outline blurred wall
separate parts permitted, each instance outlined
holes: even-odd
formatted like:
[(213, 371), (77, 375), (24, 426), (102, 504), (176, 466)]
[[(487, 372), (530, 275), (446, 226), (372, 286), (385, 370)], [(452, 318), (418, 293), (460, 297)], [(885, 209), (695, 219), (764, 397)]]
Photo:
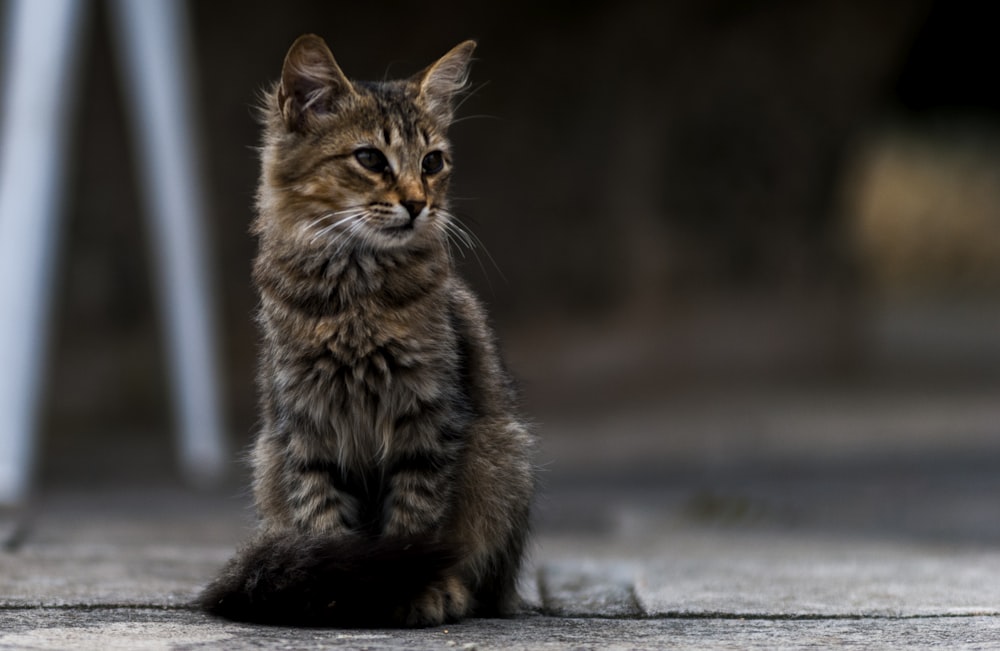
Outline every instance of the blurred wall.
[[(662, 389), (707, 369), (706, 377), (779, 375), (786, 370), (823, 375), (865, 359), (862, 319), (871, 284), (854, 226), (852, 195), (844, 190), (871, 134), (896, 119), (921, 121), (951, 101), (959, 112), (972, 107), (995, 124), (996, 96), (966, 95), (962, 83), (993, 70), (980, 52), (954, 48), (984, 20), (962, 3), (838, 1), (514, 2), (477, 5), (446, 0), (424, 7), (409, 3), (216, 1), (189, 3), (197, 66), (194, 72), (212, 220), (210, 228), (230, 422), (237, 445), (247, 442), (254, 423), (254, 294), (248, 282), (254, 243), (247, 233), (256, 181), (258, 128), (252, 114), (259, 90), (278, 76), (284, 51), (304, 31), (324, 36), (347, 75), (361, 79), (413, 74), (463, 38), (479, 39), (472, 91), (451, 134), (457, 150), (456, 209), (485, 246), (467, 255), (462, 267), (489, 304), (532, 402), (540, 409), (603, 408), (641, 393), (653, 401)], [(141, 216), (114, 59), (101, 2), (91, 12), (58, 311), (59, 324), (46, 409), (46, 437), (55, 448), (83, 451), (99, 445), (128, 449), (140, 435), (153, 464), (169, 448), (170, 414), (148, 253), (148, 231)], [(936, 68), (945, 52), (951, 56), (949, 74)]]

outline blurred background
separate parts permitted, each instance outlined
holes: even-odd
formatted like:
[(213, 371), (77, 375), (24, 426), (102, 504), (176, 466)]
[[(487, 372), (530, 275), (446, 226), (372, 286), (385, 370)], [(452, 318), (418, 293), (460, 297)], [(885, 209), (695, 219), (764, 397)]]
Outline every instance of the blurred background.
[[(467, 3), (445, 0), (434, 3), (215, 0), (187, 3), (195, 68), (191, 72), (207, 201), (209, 250), (228, 436), (235, 451), (249, 444), (255, 423), (255, 294), (248, 280), (255, 243), (248, 233), (258, 169), (254, 109), (259, 90), (278, 77), (287, 46), (304, 31), (323, 35), (348, 76), (365, 79), (412, 75), (466, 37), (479, 40), (471, 93), (451, 131), (458, 158), (453, 207), (484, 245), (460, 257), (463, 271), (486, 302), (543, 440), (541, 459), (551, 484), (607, 478), (711, 477), (744, 466), (794, 466), (879, 458), (895, 464), (930, 456), (1000, 460), (1000, 86), (994, 83), (1000, 50), (984, 5), (966, 1), (722, 0)], [(178, 477), (164, 341), (144, 215), (106, 6), (89, 2), (73, 134), (51, 349), (42, 404), (40, 474), (43, 485), (90, 485)], [(245, 475), (233, 458), (234, 485)]]

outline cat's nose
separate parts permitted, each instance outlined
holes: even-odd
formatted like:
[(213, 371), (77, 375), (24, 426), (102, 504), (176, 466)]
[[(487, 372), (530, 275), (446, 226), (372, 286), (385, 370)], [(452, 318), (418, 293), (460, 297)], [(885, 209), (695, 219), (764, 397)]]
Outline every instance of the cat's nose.
[(411, 220), (414, 220), (420, 213), (426, 205), (426, 201), (422, 200), (403, 200), (399, 202), (406, 209), (410, 216)]

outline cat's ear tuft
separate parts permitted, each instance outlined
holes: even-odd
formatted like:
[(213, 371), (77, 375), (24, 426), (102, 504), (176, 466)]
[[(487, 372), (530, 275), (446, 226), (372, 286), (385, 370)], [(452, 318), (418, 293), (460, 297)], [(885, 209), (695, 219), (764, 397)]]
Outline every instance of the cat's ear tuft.
[(293, 43), (285, 57), (280, 84), (277, 93), (278, 108), (289, 131), (302, 131), (306, 129), (311, 118), (333, 112), (338, 99), (354, 91), (352, 85), (340, 69), (323, 39), (313, 34), (307, 34), (300, 37)]
[(414, 77), (419, 85), (419, 98), (428, 112), (443, 124), (447, 125), (452, 121), (454, 110), (454, 97), (464, 89), (468, 80), (469, 67), (476, 42), (468, 39), (455, 47), (433, 64)]

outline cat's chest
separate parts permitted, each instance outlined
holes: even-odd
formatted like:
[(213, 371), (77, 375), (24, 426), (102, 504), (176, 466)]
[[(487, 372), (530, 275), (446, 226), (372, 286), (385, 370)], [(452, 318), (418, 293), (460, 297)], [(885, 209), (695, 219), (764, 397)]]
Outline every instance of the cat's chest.
[(330, 408), (339, 413), (396, 410), (415, 403), (436, 400), (455, 376), (458, 360), (451, 329), (445, 320), (436, 316), (402, 319), (401, 315), (383, 314), (336, 314), (315, 319), (295, 337), (276, 337), (274, 343), (278, 349), (276, 359), (289, 361), (277, 364), (278, 383), (304, 410), (318, 415)]
[(358, 311), (321, 317), (313, 320), (309, 327), (308, 345), (316, 355), (328, 357), (335, 365), (352, 367), (367, 364), (377, 366), (398, 367), (402, 369), (419, 367), (440, 362), (442, 354), (449, 348), (450, 335), (444, 322), (436, 318), (380, 312), (366, 312)]

